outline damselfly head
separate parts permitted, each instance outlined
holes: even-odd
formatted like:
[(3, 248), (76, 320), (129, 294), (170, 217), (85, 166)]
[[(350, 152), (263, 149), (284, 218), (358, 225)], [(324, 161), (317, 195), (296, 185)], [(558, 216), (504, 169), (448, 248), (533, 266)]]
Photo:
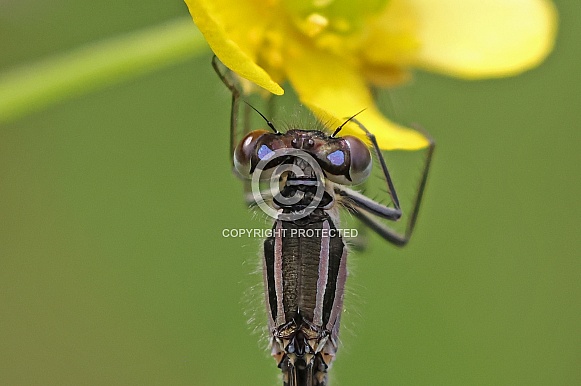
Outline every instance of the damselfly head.
[(234, 164), (237, 171), (244, 177), (250, 177), (260, 161), (268, 161), (264, 169), (274, 168), (278, 165), (288, 163), (295, 163), (300, 156), (297, 151), (303, 152), (314, 158), (323, 171), (326, 178), (334, 182), (345, 185), (352, 185), (362, 183), (369, 175), (372, 168), (372, 159), (369, 149), (361, 140), (354, 136), (334, 137), (320, 131), (310, 130), (291, 129), (284, 133), (278, 132), (274, 133), (263, 130), (256, 130), (246, 135), (237, 146), (234, 153)]

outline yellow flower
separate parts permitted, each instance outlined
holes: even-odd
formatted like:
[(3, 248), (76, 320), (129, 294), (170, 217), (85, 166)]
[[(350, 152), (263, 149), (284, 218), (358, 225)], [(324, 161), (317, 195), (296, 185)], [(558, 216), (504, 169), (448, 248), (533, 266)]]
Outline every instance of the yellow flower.
[(556, 33), (557, 13), (550, 0), (365, 0), (361, 1), (341, 0), (185, 0), (195, 22), (220, 60), (233, 71), (274, 94), (282, 94), (281, 82), (288, 79), (303, 103), (320, 116), (340, 120), (362, 109), (368, 109), (357, 118), (375, 134), (382, 149), (417, 149), (426, 146), (426, 139), (422, 135), (387, 120), (376, 107), (370, 92), (370, 86), (391, 86), (409, 79), (409, 69), (414, 67), (468, 79), (514, 75), (538, 65), (551, 51)]

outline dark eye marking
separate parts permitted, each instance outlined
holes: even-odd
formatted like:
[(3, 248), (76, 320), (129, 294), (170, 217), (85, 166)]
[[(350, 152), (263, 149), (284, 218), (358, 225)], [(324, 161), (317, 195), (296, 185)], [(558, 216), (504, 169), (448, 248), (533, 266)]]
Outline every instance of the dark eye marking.
[(274, 153), (268, 146), (263, 144), (259, 149), (257, 153), (259, 159), (264, 160), (262, 159), (267, 159), (273, 156), (275, 154)]
[(344, 152), (340, 150), (337, 150), (327, 155), (327, 159), (332, 163), (330, 164), (337, 165), (335, 166), (343, 165), (345, 160), (345, 156)]

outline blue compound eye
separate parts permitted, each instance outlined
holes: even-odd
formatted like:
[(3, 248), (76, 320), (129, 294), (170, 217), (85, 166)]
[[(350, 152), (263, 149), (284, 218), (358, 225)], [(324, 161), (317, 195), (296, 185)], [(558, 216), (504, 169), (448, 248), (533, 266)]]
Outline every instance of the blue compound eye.
[(329, 152), (324, 159), (322, 156), (319, 158), (322, 162), (327, 178), (335, 183), (345, 185), (356, 185), (362, 183), (370, 175), (372, 168), (372, 161), (370, 152), (365, 143), (356, 137), (350, 135), (340, 138), (340, 141)]
[(261, 145), (257, 153), (258, 157), (260, 160), (267, 159), (271, 158), (274, 154), (273, 150), (268, 147), (269, 146), (262, 144), (264, 145)]
[(337, 150), (327, 155), (327, 159), (330, 161), (332, 165), (339, 166), (344, 164), (345, 160), (345, 156), (344, 152), (340, 150)]

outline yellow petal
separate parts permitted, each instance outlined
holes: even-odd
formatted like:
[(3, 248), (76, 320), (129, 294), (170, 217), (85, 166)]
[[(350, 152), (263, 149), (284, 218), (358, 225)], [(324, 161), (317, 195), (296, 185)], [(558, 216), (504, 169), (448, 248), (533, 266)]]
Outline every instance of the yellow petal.
[(553, 4), (546, 0), (394, 0), (404, 2), (411, 9), (417, 21), (417, 38), (420, 43), (415, 65), (430, 70), (466, 78), (499, 77), (517, 74), (538, 65), (548, 54), (553, 47), (557, 26), (557, 13)]
[(264, 69), (257, 65), (253, 59), (256, 55), (255, 50), (260, 48), (252, 38), (252, 32), (256, 33), (266, 20), (257, 16), (253, 17), (244, 17), (250, 12), (257, 7), (251, 3), (243, 1), (231, 2), (210, 1), (198, 0), (185, 0), (192, 18), (206, 39), (213, 51), (223, 64), (242, 77), (253, 82), (274, 94), (281, 95), (284, 91), (269, 75)]
[(361, 53), (363, 61), (368, 65), (375, 67), (396, 66), (403, 67), (410, 66), (413, 62), (420, 46), (420, 42), (417, 35), (418, 25), (418, 20), (416, 12), (408, 0), (391, 0), (388, 4), (384, 11), (375, 18), (370, 20), (368, 24), (368, 33), (361, 45)]
[[(366, 85), (364, 80), (356, 70), (347, 66), (344, 61), (330, 54), (310, 48), (304, 45), (290, 47), (285, 64), (285, 69), (289, 79), (302, 101), (320, 117), (324, 119), (332, 117), (339, 122), (363, 109), (367, 109), (356, 117), (364, 126), (376, 136), (380, 148), (384, 150), (391, 150), (395, 149), (412, 150), (423, 148), (428, 145), (427, 139), (418, 132), (395, 124), (386, 119), (377, 108)], [(350, 125), (345, 128), (342, 134), (352, 134), (364, 138), (363, 132), (354, 125)]]

